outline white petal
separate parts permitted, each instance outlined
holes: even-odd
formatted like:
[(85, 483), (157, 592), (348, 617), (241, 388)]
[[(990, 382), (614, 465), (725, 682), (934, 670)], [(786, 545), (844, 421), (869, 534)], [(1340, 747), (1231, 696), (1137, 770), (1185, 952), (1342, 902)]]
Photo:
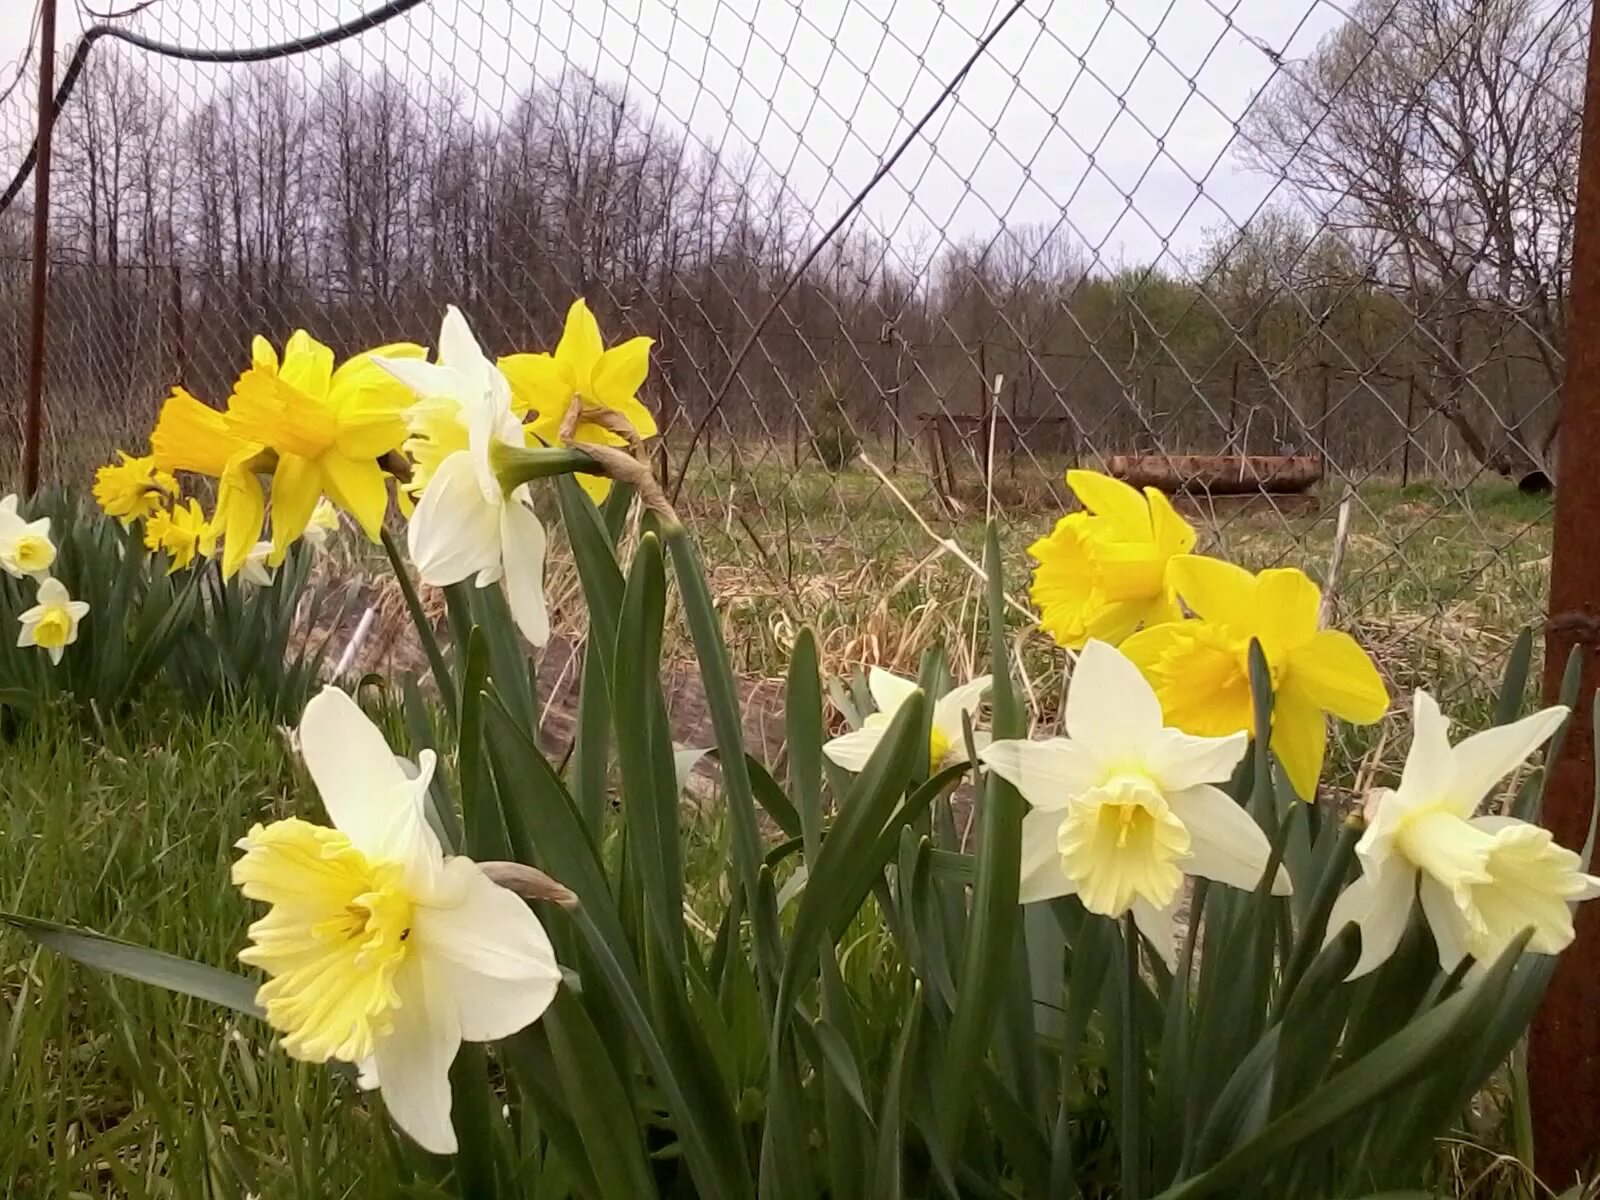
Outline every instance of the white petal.
[(709, 748), (675, 748), (674, 753), (675, 774), (678, 790), (681, 794), (685, 790), (694, 771), (700, 762), (709, 752)]
[(1402, 772), (1400, 791), (1409, 795), (1441, 796), (1449, 791), (1453, 783), (1454, 765), (1448, 738), (1449, 720), (1444, 717), (1432, 695), (1418, 688), (1413, 697), (1413, 737)]
[(1463, 817), (1470, 817), (1490, 790), (1520, 765), (1540, 746), (1553, 735), (1567, 717), (1569, 711), (1563, 706), (1554, 706), (1509, 724), (1488, 729), (1466, 738), (1452, 749), (1454, 786), (1444, 798), (1452, 811)]
[(1164, 726), (1161, 708), (1153, 689), (1135, 665), (1120, 652), (1106, 643), (1090, 640), (1080, 653), (1071, 678), (1065, 710), (1066, 731), (1074, 741), (1081, 741), (1101, 760), (1129, 758), (1142, 762), (1156, 732)]
[(65, 606), (70, 600), (70, 595), (67, 588), (58, 580), (53, 577), (47, 577), (39, 582), (36, 595), (38, 606), (46, 608)]
[(1467, 955), (1467, 921), (1445, 887), (1423, 874), (1419, 888), (1419, 895), (1424, 913), (1434, 937), (1442, 969), (1447, 972), (1453, 971)]
[(499, 567), (501, 556), (500, 506), (484, 501), (471, 455), (463, 451), (449, 455), (430, 478), (408, 528), (408, 551), (423, 581), (436, 586), (447, 586), (466, 579), (483, 570)]
[(499, 534), (507, 598), (514, 620), (525, 638), (537, 648), (549, 641), (550, 626), (543, 584), (543, 571), (547, 540), (543, 524), (525, 501), (526, 488), (525, 484), (504, 505), (500, 514)]
[[(1185, 825), (1191, 837), (1190, 856), (1181, 864), (1185, 873), (1206, 878), (1245, 890), (1255, 890), (1271, 856), (1270, 843), (1263, 830), (1243, 807), (1225, 793), (1213, 786), (1202, 784), (1168, 795), (1168, 801), (1173, 811)], [(1293, 890), (1287, 870), (1280, 864), (1271, 889), (1274, 895), (1289, 895)]]
[(534, 912), (522, 898), (490, 881), (474, 863), (461, 857), (448, 860), (440, 891), (453, 901), (447, 908), (418, 904), (411, 937), (418, 939), (416, 952), (429, 958), (431, 975), (454, 1002), (461, 1037), (469, 1041), (490, 1041), (510, 1036), (540, 1018), (552, 1000), (562, 979), (549, 938)]
[(377, 727), (344, 691), (327, 685), (306, 706), (299, 727), (299, 742), (304, 761), (333, 824), (365, 852), (375, 852), (389, 835), (396, 818), (396, 802), (404, 788), (415, 791), (395, 762), (394, 754)]
[(1097, 784), (1104, 774), (1102, 767), (1081, 745), (1062, 737), (1037, 742), (1014, 739), (997, 740), (979, 751), (982, 762), (1015, 786), (1034, 809), (1063, 810), (1073, 798)]
[(470, 382), (462, 372), (445, 365), (428, 363), (418, 359), (400, 359), (376, 356), (373, 361), (415, 392), (420, 399), (447, 398), (461, 402), (470, 390)]
[(992, 676), (984, 675), (950, 691), (935, 703), (931, 721), (932, 726), (942, 731), (953, 744), (960, 743), (964, 740), (963, 727), (963, 717), (974, 718), (980, 708), (984, 697), (991, 688)]
[(32, 647), (37, 645), (37, 617), (33, 621), (23, 620), (16, 645), (20, 648)]
[(1416, 869), (1397, 857), (1391, 857), (1376, 868), (1371, 868), (1337, 898), (1330, 914), (1325, 941), (1330, 941), (1349, 923), (1357, 924), (1361, 932), (1361, 955), (1347, 978), (1353, 979), (1369, 972), (1388, 959), (1398, 944), (1409, 921), (1417, 876)]
[(454, 1154), (458, 1146), (451, 1121), (449, 1071), (461, 1041), (453, 1000), (433, 976), (423, 955), (409, 955), (396, 974), (395, 984), (401, 1003), (393, 1012), (393, 1031), (375, 1046), (374, 1065), (385, 1105), (393, 1121), (425, 1150), (435, 1154)]
[(475, 388), (483, 388), (485, 369), (489, 365), (480, 345), (463, 315), (454, 304), (448, 305), (441, 326), (438, 345), (438, 360), (461, 372)]
[(1224, 782), (1230, 779), (1248, 747), (1249, 735), (1243, 732), (1220, 738), (1198, 737), (1173, 729), (1165, 729), (1152, 739), (1145, 765), (1164, 792), (1174, 792), (1197, 785)]
[(881, 741), (885, 727), (877, 726), (858, 729), (831, 740), (824, 745), (823, 752), (836, 765), (848, 771), (857, 772), (862, 770)]
[(1177, 965), (1176, 931), (1175, 916), (1184, 896), (1182, 888), (1166, 908), (1157, 908), (1141, 897), (1135, 897), (1131, 909), (1136, 926), (1153, 945), (1169, 969), (1175, 969)]
[(1026, 904), (1073, 894), (1077, 887), (1063, 872), (1058, 842), (1058, 833), (1062, 819), (1061, 813), (1037, 809), (1024, 816), (1021, 829), (1021, 868), (1019, 886), (1019, 902)]
[(893, 714), (918, 687), (916, 682), (874, 666), (869, 670), (869, 690), (879, 712), (887, 716)]

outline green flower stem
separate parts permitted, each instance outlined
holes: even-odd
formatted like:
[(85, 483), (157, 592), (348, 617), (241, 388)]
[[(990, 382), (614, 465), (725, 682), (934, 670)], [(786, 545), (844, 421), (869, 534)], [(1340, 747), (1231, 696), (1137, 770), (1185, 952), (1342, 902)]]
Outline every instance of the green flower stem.
[(605, 473), (594, 458), (583, 450), (572, 448), (537, 448), (519, 449), (495, 443), (491, 448), (490, 457), (497, 478), (502, 488), (508, 493), (519, 485), (533, 480), (578, 472)]
[(1142, 1195), (1140, 1162), (1141, 1158), (1141, 1141), (1140, 1116), (1142, 1093), (1142, 1053), (1139, 1036), (1136, 996), (1139, 985), (1139, 957), (1140, 935), (1131, 911), (1123, 917), (1124, 940), (1124, 970), (1120, 989), (1122, 1098), (1121, 1159), (1121, 1200), (1139, 1200)]

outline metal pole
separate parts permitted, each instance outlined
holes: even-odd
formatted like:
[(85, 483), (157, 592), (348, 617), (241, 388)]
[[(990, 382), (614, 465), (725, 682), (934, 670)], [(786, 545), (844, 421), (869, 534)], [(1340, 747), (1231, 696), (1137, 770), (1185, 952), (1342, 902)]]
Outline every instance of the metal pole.
[[(1600, 441), (1600, 22), (1592, 21), (1579, 166), (1577, 208), (1561, 420), (1544, 687), (1546, 698), (1554, 699), (1570, 651), (1582, 647), (1582, 683), (1563, 752), (1551, 768), (1543, 819), (1561, 845), (1576, 848), (1584, 842), (1594, 798), (1593, 698), (1600, 683), (1600, 474), (1589, 460)], [(1560, 958), (1530, 1033), (1530, 1093), (1538, 1177), (1558, 1193), (1575, 1184), (1600, 1150), (1600, 908), (1579, 906), (1575, 917), (1577, 940)]]
[(41, 0), (40, 11), (37, 152), (35, 175), (34, 224), (30, 327), (30, 350), (23, 455), (24, 492), (31, 496), (38, 490), (40, 470), (45, 362), (45, 323), (47, 296), (47, 265), (49, 242), (49, 200), (51, 169), (51, 148), (54, 118), (55, 0)]

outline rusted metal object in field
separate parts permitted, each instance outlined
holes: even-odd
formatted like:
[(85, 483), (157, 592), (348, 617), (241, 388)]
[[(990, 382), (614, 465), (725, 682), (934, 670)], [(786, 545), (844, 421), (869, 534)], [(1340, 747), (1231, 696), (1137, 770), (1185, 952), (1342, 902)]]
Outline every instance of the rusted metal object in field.
[[(1561, 396), (1553, 550), (1545, 654), (1544, 696), (1554, 701), (1570, 653), (1577, 647), (1582, 655), (1581, 687), (1562, 752), (1551, 768), (1542, 819), (1562, 846), (1579, 847), (1585, 840), (1595, 799), (1593, 699), (1600, 684), (1600, 475), (1593, 460), (1600, 442), (1600, 22), (1592, 21), (1579, 165), (1565, 375)], [(1600, 908), (1580, 905), (1574, 917), (1577, 939), (1561, 956), (1531, 1030), (1529, 1072), (1537, 1176), (1557, 1194), (1572, 1186), (1600, 1154)]]
[(1107, 473), (1136, 487), (1153, 487), (1168, 493), (1205, 493), (1213, 495), (1298, 494), (1312, 489), (1324, 476), (1324, 463), (1320, 457), (1304, 455), (1285, 456), (1176, 454), (1172, 455), (1113, 455), (1107, 461)]

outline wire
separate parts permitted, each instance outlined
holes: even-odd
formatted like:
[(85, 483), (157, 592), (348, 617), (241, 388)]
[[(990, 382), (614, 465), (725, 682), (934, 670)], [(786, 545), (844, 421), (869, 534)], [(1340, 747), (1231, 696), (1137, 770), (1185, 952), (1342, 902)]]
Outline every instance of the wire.
[[(268, 61), (326, 47), (366, 32), (428, 0), (391, 0), (343, 24), (289, 41), (264, 46), (239, 49), (197, 49), (163, 42), (102, 22), (84, 31), (55, 95), (52, 107), (54, 118), (59, 116), (87, 62), (88, 55), (95, 43), (104, 38), (112, 38), (157, 55), (189, 62), (217, 64), (238, 64)], [(0, 198), (0, 214), (8, 209), (33, 173), (37, 162), (37, 135), (20, 167)]]
[(684, 484), (691, 461), (702, 436), (732, 387), (743, 364), (767, 325), (808, 268), (857, 211), (953, 93), (1013, 16), (1024, 7), (1026, 0), (1016, 1), (983, 37), (960, 68), (949, 80), (925, 112), (826, 231), (821, 235), (772, 299), (739, 348), (705, 413), (694, 429), (689, 445), (682, 458), (670, 499), (675, 504)]

